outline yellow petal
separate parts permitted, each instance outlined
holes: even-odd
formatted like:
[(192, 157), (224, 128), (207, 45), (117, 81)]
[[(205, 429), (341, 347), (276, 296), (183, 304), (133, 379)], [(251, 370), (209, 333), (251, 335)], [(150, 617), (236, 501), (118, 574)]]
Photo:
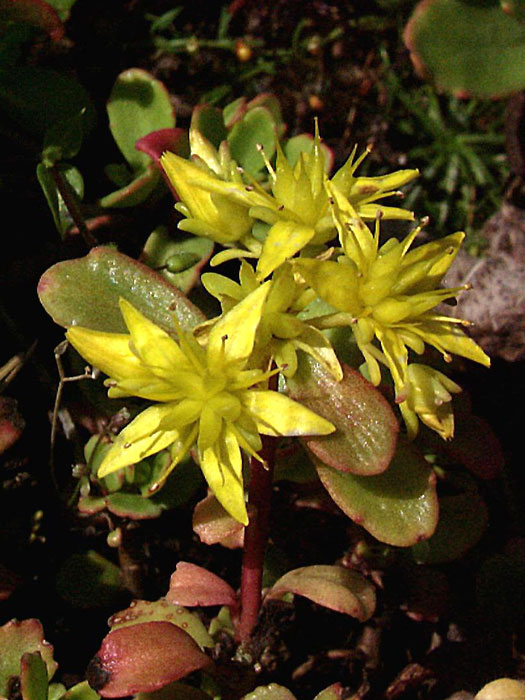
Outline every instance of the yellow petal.
[(189, 362), (175, 341), (160, 327), (148, 319), (127, 301), (121, 297), (119, 303), (126, 325), (130, 332), (132, 346), (143, 361), (155, 374), (167, 379), (173, 376), (174, 367), (183, 371), (190, 368)]
[[(207, 448), (204, 452), (199, 454), (200, 465), (204, 476), (211, 490), (228, 513), (239, 522), (245, 525), (249, 524), (244, 497), (244, 491), (242, 475), (242, 460), (238, 444), (234, 437), (229, 434), (225, 439), (225, 450), (219, 451), (217, 444), (212, 447)], [(220, 453), (226, 452), (226, 455)]]
[(304, 328), (301, 334), (294, 342), (297, 347), (310, 355), (327, 369), (337, 381), (341, 381), (343, 377), (342, 368), (335, 352), (326, 336), (319, 330), (310, 325), (303, 324)]
[(278, 221), (271, 228), (263, 245), (262, 252), (257, 267), (257, 279), (263, 280), (283, 263), (292, 257), (308, 244), (315, 235), (315, 228), (291, 221)]
[(335, 428), (328, 420), (319, 416), (309, 409), (278, 392), (267, 390), (249, 390), (243, 393), (242, 400), (244, 406), (256, 422), (259, 433), (274, 436), (325, 435), (334, 432)]
[(336, 309), (358, 315), (360, 307), (358, 296), (358, 278), (356, 265), (349, 260), (347, 265), (329, 261), (322, 261), (313, 259), (301, 258), (294, 262), (295, 267), (322, 299)]
[(154, 454), (167, 447), (176, 440), (180, 432), (174, 424), (170, 430), (161, 426), (166, 420), (170, 420), (173, 416), (175, 405), (170, 404), (157, 404), (148, 408), (138, 415), (118, 436), (103, 460), (98, 471), (98, 476), (101, 478), (121, 468), (138, 462), (150, 455)]
[(66, 333), (66, 338), (87, 362), (95, 366), (105, 374), (117, 380), (135, 376), (143, 370), (139, 359), (131, 351), (129, 345), (130, 336), (126, 334), (107, 333), (73, 325)]
[(225, 363), (243, 363), (249, 356), (253, 348), (255, 334), (261, 318), (264, 303), (270, 288), (271, 283), (267, 282), (251, 293), (235, 306), (217, 322), (210, 332), (207, 349), (208, 365), (213, 366), (219, 366)]
[(426, 321), (420, 325), (414, 324), (411, 328), (413, 332), (418, 334), (426, 342), (437, 348), (440, 352), (456, 354), (479, 363), (487, 367), (490, 367), (490, 358), (475, 341), (466, 335), (457, 323), (452, 322), (432, 321)]

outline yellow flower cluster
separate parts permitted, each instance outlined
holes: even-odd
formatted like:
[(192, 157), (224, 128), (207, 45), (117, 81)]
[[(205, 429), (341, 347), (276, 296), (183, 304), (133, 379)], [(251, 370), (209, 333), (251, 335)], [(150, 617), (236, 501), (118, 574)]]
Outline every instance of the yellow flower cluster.
[[(183, 230), (213, 239), (227, 248), (215, 261), (236, 257), (257, 259), (256, 268), (243, 259), (238, 283), (217, 273), (204, 273), (201, 283), (221, 303), (222, 313), (191, 333), (181, 332), (175, 318), (173, 336), (156, 326), (125, 300), (119, 302), (128, 332), (116, 335), (72, 326), (66, 336), (83, 357), (107, 374), (110, 397), (136, 396), (153, 402), (118, 435), (99, 469), (100, 477), (168, 448), (172, 459), (159, 480), (158, 487), (193, 447), (208, 485), (227, 511), (242, 524), (249, 522), (245, 504), (242, 453), (260, 461), (261, 435), (280, 436), (328, 435), (335, 429), (331, 423), (283, 394), (268, 388), (268, 378), (280, 370), (287, 377), (296, 373), (298, 351), (309, 353), (339, 380), (343, 377), (340, 363), (323, 330), (348, 325), (364, 357), (370, 381), (377, 386), (381, 379), (381, 364), (388, 368), (410, 437), (416, 435), (419, 419), (446, 439), (454, 435), (451, 395), (461, 388), (433, 367), (411, 361), (409, 354), (422, 355), (426, 343), (438, 349), (448, 361), (454, 353), (488, 366), (489, 358), (462, 330), (464, 323), (435, 311), (440, 302), (455, 297), (463, 288), (443, 289), (439, 287), (463, 240), (462, 232), (412, 248), (420, 227), (416, 227), (402, 241), (392, 238), (380, 245), (379, 218), (414, 219), (411, 212), (379, 202), (418, 175), (416, 170), (405, 170), (379, 177), (357, 177), (356, 170), (367, 153), (355, 160), (355, 150), (342, 168), (329, 179), (321, 140), (316, 132), (311, 149), (292, 166), (278, 145), (275, 167), (266, 160), (269, 183), (246, 182), (224, 144), (217, 151), (195, 129), (190, 132), (191, 159), (165, 153), (161, 162), (180, 199), (175, 207), (185, 216), (179, 225)], [(320, 298), (333, 310), (316, 318), (300, 315)], [(365, 221), (375, 221), (374, 233)]]

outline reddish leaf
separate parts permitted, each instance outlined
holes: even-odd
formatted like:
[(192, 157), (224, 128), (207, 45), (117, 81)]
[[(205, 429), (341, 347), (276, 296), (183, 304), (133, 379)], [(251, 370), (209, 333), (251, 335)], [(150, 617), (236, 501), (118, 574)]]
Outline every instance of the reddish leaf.
[(309, 448), (323, 463), (340, 471), (360, 475), (379, 474), (387, 468), (394, 453), (399, 426), (391, 407), (382, 394), (356, 370), (343, 364), (344, 378), (339, 383), (318, 363), (305, 357), (296, 376), (289, 380), (290, 396), (332, 422), (337, 428), (336, 432), (328, 436), (307, 438), (305, 442)]
[(168, 622), (148, 622), (125, 627), (112, 631), (104, 638), (100, 650), (88, 667), (87, 676), (90, 685), (103, 697), (124, 697), (139, 692), (150, 692), (158, 689), (169, 683), (207, 666), (211, 663), (210, 659), (202, 652), (191, 637), (178, 627)]
[(12, 446), (20, 437), (25, 426), (25, 422), (17, 410), (17, 402), (12, 398), (0, 396), (0, 454)]
[(265, 598), (269, 599), (278, 598), (288, 591), (303, 596), (327, 608), (355, 617), (362, 622), (369, 619), (375, 610), (376, 600), (375, 589), (371, 583), (358, 573), (340, 566), (317, 565), (299, 568), (289, 572), (280, 578), (272, 587)]
[(171, 575), (169, 591), (165, 597), (171, 603), (190, 607), (201, 606), (226, 605), (230, 607), (236, 607), (237, 599), (235, 591), (221, 578), (201, 567), (187, 562), (179, 562), (174, 573)]
[(227, 513), (217, 499), (213, 494), (209, 494), (206, 498), (199, 502), (195, 508), (193, 519), (193, 529), (203, 543), (208, 545), (219, 544), (230, 549), (239, 548), (243, 546), (244, 536), (244, 526)]

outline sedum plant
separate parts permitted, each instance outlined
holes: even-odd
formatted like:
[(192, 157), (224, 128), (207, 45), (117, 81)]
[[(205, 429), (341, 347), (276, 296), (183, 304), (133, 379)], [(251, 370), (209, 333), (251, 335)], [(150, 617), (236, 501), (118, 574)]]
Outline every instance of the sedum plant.
[[(203, 542), (243, 548), (240, 592), (202, 568), (185, 563), (174, 573), (168, 595), (150, 606), (144, 601), (114, 617), (90, 673), (101, 696), (111, 697), (150, 692), (199, 669), (205, 677), (212, 661), (206, 652), (218, 634), (229, 634), (247, 655), (261, 606), (296, 594), (363, 622), (375, 612), (375, 588), (366, 577), (346, 566), (313, 565), (290, 570), (272, 582), (262, 597), (263, 573), (274, 479), (317, 480), (346, 515), (387, 545), (408, 547), (432, 537), (438, 522), (436, 474), (416, 440), (419, 421), (447, 442), (455, 435), (452, 396), (461, 389), (435, 362), (425, 346), (435, 348), (449, 364), (455, 354), (489, 367), (489, 358), (464, 332), (468, 322), (449, 318), (437, 307), (468, 289), (439, 287), (464, 238), (461, 232), (415, 247), (422, 225), (414, 227), (402, 240), (381, 236), (391, 219), (404, 226), (415, 218), (412, 212), (387, 202), (419, 173), (410, 169), (376, 177), (360, 177), (357, 170), (367, 152), (356, 158), (356, 148), (344, 165), (332, 175), (330, 151), (323, 144), (316, 124), (315, 136), (286, 140), (272, 99), (253, 104), (242, 102), (220, 114), (214, 108), (198, 107), (190, 125), (185, 153), (181, 131), (168, 126), (139, 138), (139, 148), (148, 155), (147, 172), (156, 164), (176, 198), (180, 229), (207, 246), (191, 248), (194, 273), (179, 290), (158, 263), (164, 258), (179, 273), (186, 260), (164, 232), (145, 245), (144, 264), (106, 246), (94, 247), (86, 257), (59, 263), (44, 273), (39, 285), (40, 300), (82, 358), (102, 372), (116, 411), (130, 399), (134, 407), (131, 422), (103, 442), (96, 461), (99, 488), (106, 489), (102, 504), (91, 506), (121, 513), (111, 476), (147, 471), (129, 512), (144, 513), (143, 501), (179, 479), (182, 463), (193, 457), (210, 491), (195, 509), (193, 525)], [(176, 626), (173, 606), (224, 606), (207, 631), (190, 617), (191, 627)], [(210, 271), (198, 274), (210, 255), (210, 245), (219, 248), (209, 263), (213, 269), (227, 263), (234, 275)], [(214, 310), (206, 314), (190, 300), (191, 287), (200, 279), (200, 305)], [(401, 429), (388, 396), (391, 388), (406, 428)], [(293, 468), (282, 467), (287, 454), (299, 455)], [(270, 123), (274, 140), (265, 137)], [(177, 143), (176, 153), (165, 147)]]

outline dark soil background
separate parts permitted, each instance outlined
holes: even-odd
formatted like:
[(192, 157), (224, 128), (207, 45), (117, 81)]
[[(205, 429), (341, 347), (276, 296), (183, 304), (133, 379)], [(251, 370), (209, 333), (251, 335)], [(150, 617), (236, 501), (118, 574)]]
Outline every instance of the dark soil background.
[[(283, 484), (275, 491), (273, 542), (295, 566), (346, 560), (355, 563), (379, 582), (379, 611), (366, 626), (302, 600), (268, 606), (256, 634), (254, 650), (262, 669), (254, 685), (278, 681), (306, 700), (331, 683), (340, 681), (351, 696), (374, 699), (444, 698), (457, 691), (475, 692), (487, 681), (502, 675), (525, 678), (523, 622), (525, 572), (522, 455), (523, 355), (512, 361), (496, 357), (490, 374), (470, 367), (459, 379), (469, 394), (476, 414), (486, 417), (499, 439), (506, 462), (502, 477), (479, 484), (489, 512), (489, 525), (482, 539), (459, 561), (417, 568), (400, 552), (376, 545), (339, 512), (299, 507), (297, 489)], [(118, 73), (131, 67), (142, 67), (164, 82), (176, 105), (178, 126), (188, 126), (192, 108), (204, 99), (216, 99), (220, 107), (239, 96), (271, 92), (280, 99), (288, 135), (311, 131), (318, 115), (324, 140), (333, 150), (339, 164), (355, 144), (375, 143), (367, 167), (375, 173), (404, 167), (415, 136), (399, 126), (408, 114), (402, 103), (394, 103), (383, 55), (403, 83), (408, 99), (420, 100), (425, 85), (414, 74), (400, 33), (415, 3), (408, 1), (324, 2), (320, 0), (236, 0), (228, 6), (232, 15), (227, 32), (234, 49), (203, 45), (216, 37), (225, 3), (201, 0), (177, 4), (182, 8), (173, 23), (178, 38), (198, 37), (204, 44), (196, 50), (170, 53), (159, 48), (150, 30), (152, 19), (174, 9), (166, 0), (130, 0), (116, 3), (99, 0), (77, 0), (66, 26), (66, 38), (57, 45), (36, 47), (32, 62), (74, 74), (94, 101), (100, 120), (75, 161), (86, 181), (85, 202), (93, 202), (110, 190), (103, 167), (121, 159), (105, 121), (105, 104)], [(71, 435), (59, 434), (50, 472), (50, 420), (58, 378), (53, 351), (64, 335), (42, 309), (35, 294), (39, 277), (52, 263), (87, 254), (78, 235), (60, 241), (34, 173), (40, 145), (12, 134), (3, 134), (0, 190), (4, 197), (4, 250), (0, 260), (1, 364), (21, 353), (24, 365), (3, 392), (3, 411), (25, 425), (19, 440), (0, 456), (0, 620), (40, 618), (60, 666), (57, 678), (68, 685), (83, 678), (86, 667), (106, 633), (108, 616), (126, 605), (138, 591), (121, 591), (104, 605), (97, 599), (72, 600), (56, 582), (71, 555), (93, 549), (118, 564), (117, 552), (106, 545), (108, 523), (102, 518), (80, 517), (74, 507), (72, 465), (83, 460), (79, 447), (90, 437), (85, 425), (77, 424)], [(141, 566), (140, 595), (151, 600), (166, 593), (170, 575), (179, 559), (199, 563), (238, 585), (240, 552), (201, 545), (191, 529), (191, 508), (179, 509), (132, 527), (128, 533), (128, 555)], [(484, 220), (495, 213), (504, 200), (520, 207), (520, 159), (509, 161), (501, 145), (502, 177), (490, 185), (490, 197), (479, 190), (472, 211), (450, 215), (450, 227), (471, 227), (469, 240), (478, 246)], [(118, 239), (121, 251), (137, 256), (150, 231), (148, 207), (119, 211)], [(476, 596), (479, 570), (492, 556), (512, 552), (514, 558), (503, 559), (483, 607)], [(472, 128), (502, 130), (509, 113), (504, 102), (480, 104), (483, 120)], [(242, 672), (228, 661), (233, 697), (242, 695)], [(425, 182), (428, 199), (444, 197), (438, 182)], [(217, 658), (230, 659), (227, 643), (214, 651)], [(66, 392), (66, 403), (74, 413), (75, 388)], [(248, 61), (243, 54), (237, 39), (251, 47)], [(513, 144), (523, 121), (513, 121)], [(369, 547), (366, 558), (358, 546), (364, 539)], [(444, 109), (451, 109), (447, 96), (439, 96)], [(115, 230), (102, 234), (113, 240)]]

